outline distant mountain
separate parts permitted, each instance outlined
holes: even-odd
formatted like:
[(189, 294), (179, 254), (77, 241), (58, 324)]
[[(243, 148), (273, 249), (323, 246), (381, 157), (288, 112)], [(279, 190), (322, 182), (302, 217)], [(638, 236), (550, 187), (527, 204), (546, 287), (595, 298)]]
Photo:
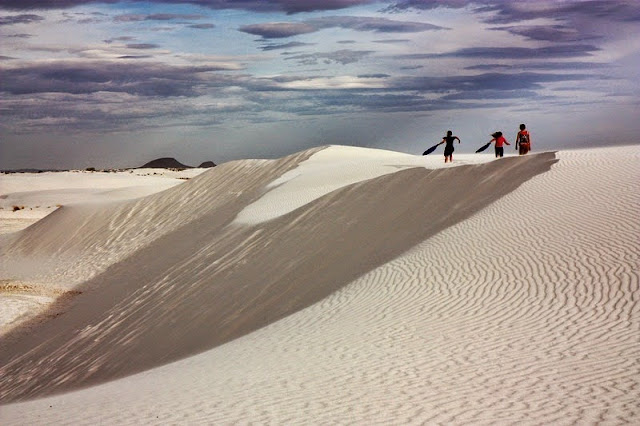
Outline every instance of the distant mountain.
[(174, 158), (167, 157), (165, 158), (161, 158), (151, 161), (140, 167), (141, 168), (153, 168), (174, 169), (180, 169), (193, 168), (192, 166), (188, 166), (181, 163)]
[(217, 165), (213, 162), (211, 161), (206, 161), (199, 165), (198, 168), (209, 168), (214, 167)]

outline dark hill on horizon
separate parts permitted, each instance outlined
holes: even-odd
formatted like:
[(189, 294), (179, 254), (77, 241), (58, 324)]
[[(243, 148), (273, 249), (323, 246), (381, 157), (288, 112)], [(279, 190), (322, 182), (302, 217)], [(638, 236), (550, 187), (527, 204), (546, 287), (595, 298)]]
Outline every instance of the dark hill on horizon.
[[(173, 169), (182, 169), (195, 168), (192, 166), (186, 165), (181, 163), (174, 158), (170, 157), (164, 157), (149, 162), (138, 168), (150, 168)], [(217, 165), (212, 161), (205, 161), (198, 166), (198, 168), (209, 168), (214, 167)]]
[(193, 168), (192, 166), (188, 166), (181, 163), (174, 158), (168, 157), (160, 158), (149, 162), (138, 168), (160, 168), (169, 169), (173, 168), (180, 169)]
[[(162, 158), (156, 159), (138, 167), (112, 168), (103, 168), (97, 169), (93, 167), (88, 167), (84, 169), (78, 168), (59, 169), (53, 168), (32, 168), (10, 169), (0, 169), (0, 174), (27, 173), (63, 172), (78, 170), (105, 172), (114, 172), (138, 168), (138, 169), (147, 168), (174, 169), (188, 169), (196, 167), (183, 164), (171, 157), (166, 157)], [(204, 161), (196, 168), (209, 168), (218, 166), (212, 161)]]

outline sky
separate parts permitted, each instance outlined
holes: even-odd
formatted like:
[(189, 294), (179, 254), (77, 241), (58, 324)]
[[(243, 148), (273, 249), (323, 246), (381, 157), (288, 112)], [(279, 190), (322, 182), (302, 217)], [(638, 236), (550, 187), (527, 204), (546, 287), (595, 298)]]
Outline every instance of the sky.
[(276, 158), (315, 146), (334, 144), (380, 148), (419, 154), (452, 130), (461, 140), (457, 152), (471, 152), (490, 140), (490, 134), (500, 129), (512, 141), (521, 122), (531, 131), (533, 151), (640, 143), (640, 1), (576, 0), (557, 1), (451, 0), (155, 0), (151, 1), (81, 0), (0, 0), (0, 169), (38, 168), (135, 167), (159, 157), (172, 157), (192, 166), (210, 160), (219, 163), (242, 158)]

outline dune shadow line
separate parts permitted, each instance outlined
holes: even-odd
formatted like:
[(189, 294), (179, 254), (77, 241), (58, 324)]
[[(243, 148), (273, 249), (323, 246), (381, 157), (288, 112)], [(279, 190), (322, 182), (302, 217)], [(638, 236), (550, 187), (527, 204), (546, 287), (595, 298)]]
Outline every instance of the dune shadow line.
[(512, 191), (531, 178), (549, 170), (556, 161), (554, 152), (522, 157), (510, 157), (484, 164), (433, 170), (412, 168), (341, 188), (279, 218), (253, 226), (230, 225), (238, 206), (211, 212), (160, 238), (107, 270), (81, 287), (86, 288), (64, 315), (27, 330), (17, 330), (10, 338), (11, 344), (0, 347), (0, 399), (3, 403), (67, 391), (101, 383), (155, 367), (213, 348), (256, 330), (319, 301), (374, 268), (387, 262), (439, 232), (467, 218)]

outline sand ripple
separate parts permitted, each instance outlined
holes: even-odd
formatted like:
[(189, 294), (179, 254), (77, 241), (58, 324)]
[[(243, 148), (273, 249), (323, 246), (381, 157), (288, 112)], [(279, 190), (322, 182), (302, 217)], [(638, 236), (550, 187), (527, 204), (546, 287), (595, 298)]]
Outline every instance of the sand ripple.
[[(539, 173), (547, 171), (556, 160), (552, 152), (524, 158), (510, 158), (500, 162), (436, 170), (412, 168), (340, 188), (274, 220), (251, 226), (230, 223), (238, 212), (260, 194), (260, 180), (266, 176), (273, 177), (296, 161), (286, 159), (264, 164), (262, 169), (253, 165), (222, 178), (214, 174), (185, 184), (177, 195), (173, 189), (146, 200), (108, 210), (86, 207), (86, 216), (78, 216), (81, 206), (67, 214), (63, 210), (28, 229), (7, 251), (12, 254), (21, 249), (46, 254), (60, 233), (71, 234), (55, 255), (68, 262), (76, 260), (68, 254), (81, 250), (82, 260), (117, 258), (141, 244), (137, 237), (127, 244), (126, 229), (147, 244), (77, 289), (83, 292), (63, 315), (27, 332), (16, 330), (2, 339), (10, 343), (0, 348), (0, 401), (39, 396), (115, 379), (189, 356), (240, 337), (323, 299), (361, 275), (394, 258), (434, 234), (466, 218)], [(142, 210), (175, 210), (174, 199), (189, 200), (201, 189), (205, 198), (214, 199), (213, 205), (191, 213), (187, 222), (176, 227), (174, 215)], [(230, 186), (251, 188), (241, 201), (231, 202), (220, 188), (225, 178)], [(152, 217), (170, 228), (150, 243), (145, 233), (154, 232)], [(124, 213), (130, 216), (119, 228), (106, 225)], [(110, 250), (86, 252), (87, 245)], [(208, 180), (213, 185), (214, 195), (204, 190)], [(223, 193), (216, 200), (215, 189)], [(86, 265), (80, 264), (72, 270), (80, 270)], [(38, 227), (44, 228), (39, 240)]]
[[(2, 407), (8, 421), (38, 422), (38, 415), (46, 414), (51, 422), (74, 419), (74, 423), (121, 422), (234, 424), (238, 423), (319, 424), (407, 424), (512, 425), (633, 424), (640, 423), (640, 220), (640, 166), (640, 150), (636, 147), (560, 152), (558, 164), (467, 219), (446, 229), (401, 256), (373, 270), (337, 292), (306, 309), (213, 350), (147, 372), (79, 392)], [(100, 410), (85, 410), (94, 401), (100, 401)]]
[(331, 297), (260, 332), (220, 348), (207, 359), (222, 362), (227, 373), (217, 376), (215, 383), (225, 390), (215, 394), (212, 410), (200, 419), (229, 424), (240, 418), (264, 422), (303, 424), (310, 419), (317, 423), (400, 424), (459, 424), (482, 425), (507, 424), (637, 424), (640, 420), (640, 246), (640, 193), (632, 187), (640, 181), (639, 154), (637, 147), (592, 154), (588, 151), (560, 152), (560, 162), (549, 172), (536, 177), (467, 221), (446, 230), (397, 259), (369, 273)]

